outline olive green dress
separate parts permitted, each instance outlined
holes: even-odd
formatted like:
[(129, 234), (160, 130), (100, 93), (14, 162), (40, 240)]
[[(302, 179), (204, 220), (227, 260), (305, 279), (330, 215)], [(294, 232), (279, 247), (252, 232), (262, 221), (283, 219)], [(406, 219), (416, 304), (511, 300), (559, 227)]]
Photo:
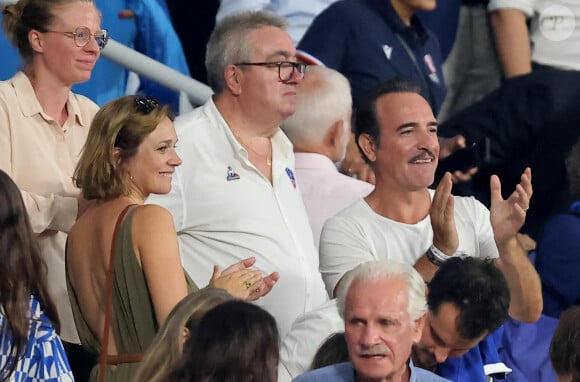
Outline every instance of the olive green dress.
[[(137, 206), (131, 206), (119, 226), (115, 247), (115, 259), (113, 283), (111, 322), (110, 331), (114, 334), (119, 355), (138, 355), (146, 352), (154, 337), (158, 328), (155, 312), (147, 286), (145, 276), (134, 252), (131, 231), (133, 216)], [(81, 312), (76, 296), (67, 277), (67, 284), (75, 322), (82, 345), (84, 349), (98, 358), (101, 350), (100, 342), (91, 331)], [(131, 382), (140, 366), (140, 362), (107, 365), (105, 382)], [(97, 360), (91, 372), (89, 382), (99, 381), (99, 365)], [(199, 290), (186, 274), (189, 293)]]

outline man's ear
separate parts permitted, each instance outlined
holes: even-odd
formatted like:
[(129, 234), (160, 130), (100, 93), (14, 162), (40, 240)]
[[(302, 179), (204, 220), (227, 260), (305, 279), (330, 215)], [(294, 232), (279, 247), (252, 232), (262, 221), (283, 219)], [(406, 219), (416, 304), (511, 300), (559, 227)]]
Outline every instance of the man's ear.
[(45, 50), (43, 47), (44, 43), (43, 39), (44, 37), (42, 33), (34, 29), (31, 29), (28, 33), (28, 40), (31, 47), (34, 52), (41, 53)]
[(226, 86), (235, 96), (241, 94), (241, 78), (240, 78), (243, 74), (238, 66), (234, 65), (228, 65), (224, 70), (224, 78)]
[(361, 134), (358, 139), (358, 144), (361, 149), (369, 161), (374, 162), (376, 159), (376, 145), (374, 139), (368, 134)]
[(423, 330), (426, 323), (428, 313), (424, 313), (424, 314), (413, 322), (414, 327), (413, 330), (413, 343), (418, 343), (420, 340), (422, 336)]
[(344, 121), (341, 119), (334, 122), (327, 132), (326, 139), (329, 145), (335, 149), (338, 147), (342, 147), (342, 141), (344, 134)]

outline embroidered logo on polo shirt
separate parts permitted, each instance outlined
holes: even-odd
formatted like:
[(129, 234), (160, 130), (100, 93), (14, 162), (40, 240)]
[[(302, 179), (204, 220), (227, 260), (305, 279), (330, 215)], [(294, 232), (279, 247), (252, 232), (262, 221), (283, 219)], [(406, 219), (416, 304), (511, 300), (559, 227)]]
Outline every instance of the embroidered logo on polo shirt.
[(296, 181), (293, 173), (291, 169), (290, 168), (286, 168), (285, 170), (294, 188), (296, 188)]
[(389, 61), (391, 59), (392, 51), (393, 50), (392, 47), (386, 44), (382, 46), (383, 50), (383, 51)]
[(240, 179), (240, 176), (233, 170), (231, 166), (227, 166), (227, 181), (231, 181)]
[(430, 54), (425, 54), (424, 57), (425, 64), (426, 64), (430, 72), (429, 77), (432, 82), (439, 84), (439, 82), (440, 82), (438, 77), (436, 68), (432, 58)]

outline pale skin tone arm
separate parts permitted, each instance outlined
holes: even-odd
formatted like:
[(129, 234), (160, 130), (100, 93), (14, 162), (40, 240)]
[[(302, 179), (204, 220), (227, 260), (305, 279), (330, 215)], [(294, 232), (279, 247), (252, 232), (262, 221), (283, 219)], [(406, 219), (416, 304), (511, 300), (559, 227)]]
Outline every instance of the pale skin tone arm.
[[(225, 289), (235, 297), (249, 301), (254, 301), (269, 293), (278, 280), (280, 276), (278, 272), (274, 272), (267, 276), (263, 277), (259, 271), (247, 269), (255, 264), (256, 260), (255, 257), (250, 257), (232, 265), (223, 271), (216, 265), (211, 279), (209, 285), (215, 287)], [(248, 271), (255, 275), (249, 281), (253, 285), (247, 289), (244, 283), (239, 281), (239, 275), (244, 275)]]
[[(146, 205), (139, 208), (135, 213), (133, 223), (134, 241), (137, 248), (159, 326), (163, 323), (169, 313), (178, 302), (188, 294), (187, 285), (179, 254), (178, 241), (171, 214), (163, 208), (155, 205)], [(263, 278), (260, 271), (248, 269), (256, 260), (250, 257), (235, 264), (222, 273), (219, 268), (215, 269), (210, 282), (210, 286), (224, 289), (235, 297), (246, 300), (255, 300), (269, 292), (280, 276), (276, 273)], [(252, 286), (246, 288), (246, 283)]]
[[(521, 180), (512, 194), (505, 201), (501, 194), (501, 184), (498, 177), (494, 175), (490, 180), (491, 194), (491, 200), (490, 218), (495, 240), (499, 253), (499, 258), (494, 262), (506, 278), (510, 290), (511, 298), (509, 313), (512, 318), (525, 322), (535, 322), (541, 313), (542, 307), (541, 285), (537, 273), (528, 258), (527, 253), (517, 240), (517, 235), (525, 220), (526, 212), (533, 192), (531, 181), (531, 171), (528, 167), (521, 176)], [(446, 254), (451, 255), (457, 250), (458, 242), (454, 220), (453, 201), (451, 194), (451, 183), (450, 175), (446, 174), (437, 188), (430, 211), (434, 235), (434, 245)], [(414, 265), (426, 280), (430, 280), (437, 268), (424, 256)]]
[(529, 203), (533, 192), (531, 183), (532, 177), (530, 168), (527, 168), (521, 176), (521, 180), (512, 194), (505, 201), (502, 197), (500, 180), (497, 176), (493, 175), (490, 182), (491, 194), (491, 222), (500, 257), (495, 262), (496, 266), (502, 271), (507, 280), (511, 296), (511, 301), (509, 311), (511, 317), (524, 322), (535, 322), (540, 316), (543, 306), (540, 279), (535, 269), (527, 257), (527, 253), (517, 239), (517, 233), (525, 221), (526, 211), (529, 207)]
[[(450, 256), (454, 254), (458, 248), (459, 242), (454, 219), (454, 200), (451, 194), (453, 184), (451, 173), (446, 173), (439, 183), (432, 200), (429, 212), (433, 231), (433, 245), (447, 255)], [(431, 280), (438, 267), (431, 263), (424, 254), (415, 264), (415, 268), (427, 282)]]
[(526, 23), (526, 17), (524, 13), (516, 9), (505, 8), (491, 12), (490, 17), (491, 25), (495, 36), (496, 46), (505, 77), (508, 78), (529, 73), (531, 72), (531, 49), (529, 32)]
[(135, 245), (138, 249), (142, 267), (148, 285), (158, 324), (162, 325), (169, 313), (177, 303), (187, 295), (187, 284), (179, 255), (178, 242), (171, 214), (161, 207), (154, 205), (145, 205), (138, 208), (134, 215), (133, 226), (133, 236)]

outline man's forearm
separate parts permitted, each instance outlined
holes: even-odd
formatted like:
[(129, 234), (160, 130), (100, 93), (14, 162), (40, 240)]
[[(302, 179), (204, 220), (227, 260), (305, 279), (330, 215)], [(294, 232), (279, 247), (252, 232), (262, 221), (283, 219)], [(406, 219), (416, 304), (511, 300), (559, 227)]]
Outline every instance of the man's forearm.
[(438, 266), (434, 265), (424, 254), (415, 264), (414, 267), (423, 278), (426, 282), (430, 282), (434, 275), (438, 269)]
[(498, 246), (500, 258), (495, 261), (496, 266), (502, 271), (507, 280), (511, 297), (509, 311), (510, 316), (515, 319), (524, 322), (535, 322), (539, 318), (543, 308), (543, 304), (540, 279), (535, 269), (528, 258), (527, 253), (520, 244), (515, 237), (506, 243)]
[(519, 10), (506, 8), (491, 12), (490, 17), (491, 24), (495, 37), (497, 50), (503, 69), (505, 77), (509, 78), (531, 72), (531, 52), (529, 32), (526, 23), (526, 17), (524, 13)]

